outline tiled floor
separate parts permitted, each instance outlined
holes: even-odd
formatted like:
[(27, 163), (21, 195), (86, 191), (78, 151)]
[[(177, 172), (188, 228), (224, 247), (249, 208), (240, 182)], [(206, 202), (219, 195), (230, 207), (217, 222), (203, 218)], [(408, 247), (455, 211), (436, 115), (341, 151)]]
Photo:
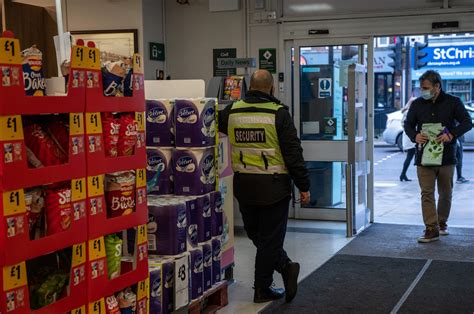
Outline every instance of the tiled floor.
[[(288, 232), (286, 237), (285, 248), (291, 258), (301, 264), (300, 281), (325, 262), (346, 244), (350, 241), (345, 235), (345, 225), (340, 223), (301, 221), (289, 220), (289, 230), (297, 230), (301, 228), (302, 232)], [(252, 302), (253, 298), (253, 277), (255, 249), (253, 245), (242, 232), (238, 232), (236, 237), (235, 250), (235, 260), (234, 277), (236, 282), (229, 287), (229, 305), (217, 313), (241, 313), (248, 314), (257, 313), (267, 304), (255, 304)], [(283, 286), (280, 275), (276, 272), (274, 278), (277, 286)]]

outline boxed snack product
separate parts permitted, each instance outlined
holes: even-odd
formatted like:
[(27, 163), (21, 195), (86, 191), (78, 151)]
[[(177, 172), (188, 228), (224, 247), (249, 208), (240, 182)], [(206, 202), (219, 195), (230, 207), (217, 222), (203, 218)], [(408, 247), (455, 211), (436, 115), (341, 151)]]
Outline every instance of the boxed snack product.
[(111, 218), (120, 216), (129, 215), (135, 211), (135, 192), (136, 190), (135, 171), (123, 171), (109, 174), (106, 174), (105, 179), (105, 196), (107, 208), (107, 217)]
[(23, 65), (22, 65), (24, 76), (24, 86), (25, 92), (27, 96), (44, 96), (46, 91), (45, 81), (42, 69), (42, 52), (34, 45), (31, 47), (26, 49), (21, 52), (21, 56), (23, 59)]

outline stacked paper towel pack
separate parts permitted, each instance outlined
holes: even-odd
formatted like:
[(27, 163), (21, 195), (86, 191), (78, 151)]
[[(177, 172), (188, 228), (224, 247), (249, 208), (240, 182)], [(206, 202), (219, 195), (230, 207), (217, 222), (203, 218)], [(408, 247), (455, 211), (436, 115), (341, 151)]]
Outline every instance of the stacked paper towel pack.
[(149, 217), (148, 228), (148, 237), (150, 261), (150, 313), (168, 313), (179, 309), (189, 304), (190, 300), (199, 298), (203, 293), (221, 280), (221, 238), (223, 230), (223, 208), (221, 192), (216, 191), (217, 172), (215, 151), (217, 129), (216, 112), (216, 100), (212, 98), (198, 98), (200, 99), (146, 100), (147, 160), (147, 180)]

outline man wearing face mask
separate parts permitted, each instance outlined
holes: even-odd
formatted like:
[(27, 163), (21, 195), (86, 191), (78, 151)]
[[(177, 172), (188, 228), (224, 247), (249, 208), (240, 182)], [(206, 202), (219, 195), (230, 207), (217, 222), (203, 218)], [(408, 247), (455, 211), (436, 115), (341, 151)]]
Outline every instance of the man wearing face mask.
[[(421, 96), (414, 101), (411, 106), (404, 124), (404, 129), (409, 138), (417, 145), (416, 157), (417, 173), (421, 190), (422, 211), (425, 228), (424, 234), (417, 241), (421, 243), (426, 243), (438, 240), (440, 235), (449, 235), (447, 224), (451, 207), (454, 169), (456, 164), (456, 143), (457, 139), (472, 128), (472, 121), (462, 102), (459, 98), (446, 93), (442, 90), (442, 80), (438, 72), (429, 69), (419, 79), (421, 92)], [(423, 166), (421, 162), (424, 148), (429, 139), (427, 135), (421, 134), (422, 126), (427, 123), (440, 123), (444, 129), (435, 140), (439, 143), (443, 143), (444, 147), (441, 166)], [(438, 188), (438, 203), (435, 202), (435, 187), (436, 183)]]
[[(273, 96), (273, 77), (267, 70), (258, 70), (251, 76), (250, 89), (245, 98), (226, 107), (219, 115), (219, 130), (228, 135), (232, 146), (232, 167), (234, 171), (234, 194), (238, 201), (247, 235), (257, 248), (254, 279), (254, 302), (260, 303), (282, 298), (284, 294), (288, 303), (296, 296), (299, 264), (291, 261), (283, 247), (286, 231), (291, 193), (291, 179), (299, 190), (301, 203), (306, 205), (310, 200), (309, 190), (310, 184), (309, 177), (303, 157), (303, 151), (292, 119), (286, 106)], [(282, 274), (285, 290), (272, 287), (274, 270)]]

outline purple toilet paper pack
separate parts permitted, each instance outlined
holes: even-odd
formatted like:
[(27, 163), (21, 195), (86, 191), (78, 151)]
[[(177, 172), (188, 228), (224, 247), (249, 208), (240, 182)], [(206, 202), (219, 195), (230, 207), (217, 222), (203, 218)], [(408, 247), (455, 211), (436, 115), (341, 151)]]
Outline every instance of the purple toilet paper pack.
[(198, 214), (196, 201), (197, 201), (195, 197), (185, 197), (185, 199), (187, 210), (187, 249), (190, 250), (198, 247)]
[(178, 149), (174, 151), (173, 158), (173, 170), (174, 190), (176, 195), (200, 195), (214, 191), (216, 188), (216, 177), (215, 156), (215, 152), (214, 148), (197, 148), (193, 149)]
[(204, 290), (203, 259), (203, 252), (202, 248), (198, 248), (190, 250), (191, 262), (191, 278), (190, 283), (191, 299), (196, 299), (202, 295)]
[(150, 282), (150, 313), (154, 313), (161, 314), (162, 312), (162, 268), (160, 263), (154, 263), (150, 262), (149, 266)]
[(177, 147), (199, 147), (214, 146), (216, 142), (216, 134), (217, 130), (216, 123), (216, 100), (213, 98), (200, 98), (196, 99), (178, 99), (174, 101), (175, 127), (175, 142)]
[(174, 261), (170, 260), (164, 260), (161, 262), (162, 272), (162, 314), (172, 313), (174, 306)]
[(146, 169), (148, 194), (155, 195), (173, 194), (174, 187), (172, 171), (173, 167), (172, 162), (173, 148), (161, 148), (147, 147), (147, 164)]
[(219, 236), (223, 234), (223, 200), (221, 192), (217, 191), (215, 192), (211, 192), (210, 196), (211, 208), (211, 233), (212, 237)]
[(221, 281), (221, 256), (222, 258), (221, 246), (222, 244), (221, 237), (214, 237), (212, 240), (212, 283), (213, 285)]
[(183, 201), (162, 199), (157, 197), (149, 196), (148, 201), (149, 218), (148, 221), (148, 239), (149, 255), (177, 255), (186, 251), (187, 233), (186, 226), (187, 228), (186, 205)]
[(210, 194), (206, 194), (202, 196), (196, 198), (197, 215), (196, 217), (197, 221), (198, 241), (199, 243), (209, 241), (212, 237), (211, 233), (212, 223), (212, 212)]
[(204, 288), (204, 292), (212, 288), (212, 277), (213, 277), (212, 273), (213, 269), (212, 255), (212, 245), (211, 241), (207, 241), (209, 242), (199, 244), (201, 246), (203, 253), (203, 268)]
[(174, 120), (172, 109), (174, 102), (164, 99), (162, 100), (146, 100), (146, 146), (163, 147), (167, 147), (174, 146), (174, 135), (172, 132), (173, 125), (172, 121)]

